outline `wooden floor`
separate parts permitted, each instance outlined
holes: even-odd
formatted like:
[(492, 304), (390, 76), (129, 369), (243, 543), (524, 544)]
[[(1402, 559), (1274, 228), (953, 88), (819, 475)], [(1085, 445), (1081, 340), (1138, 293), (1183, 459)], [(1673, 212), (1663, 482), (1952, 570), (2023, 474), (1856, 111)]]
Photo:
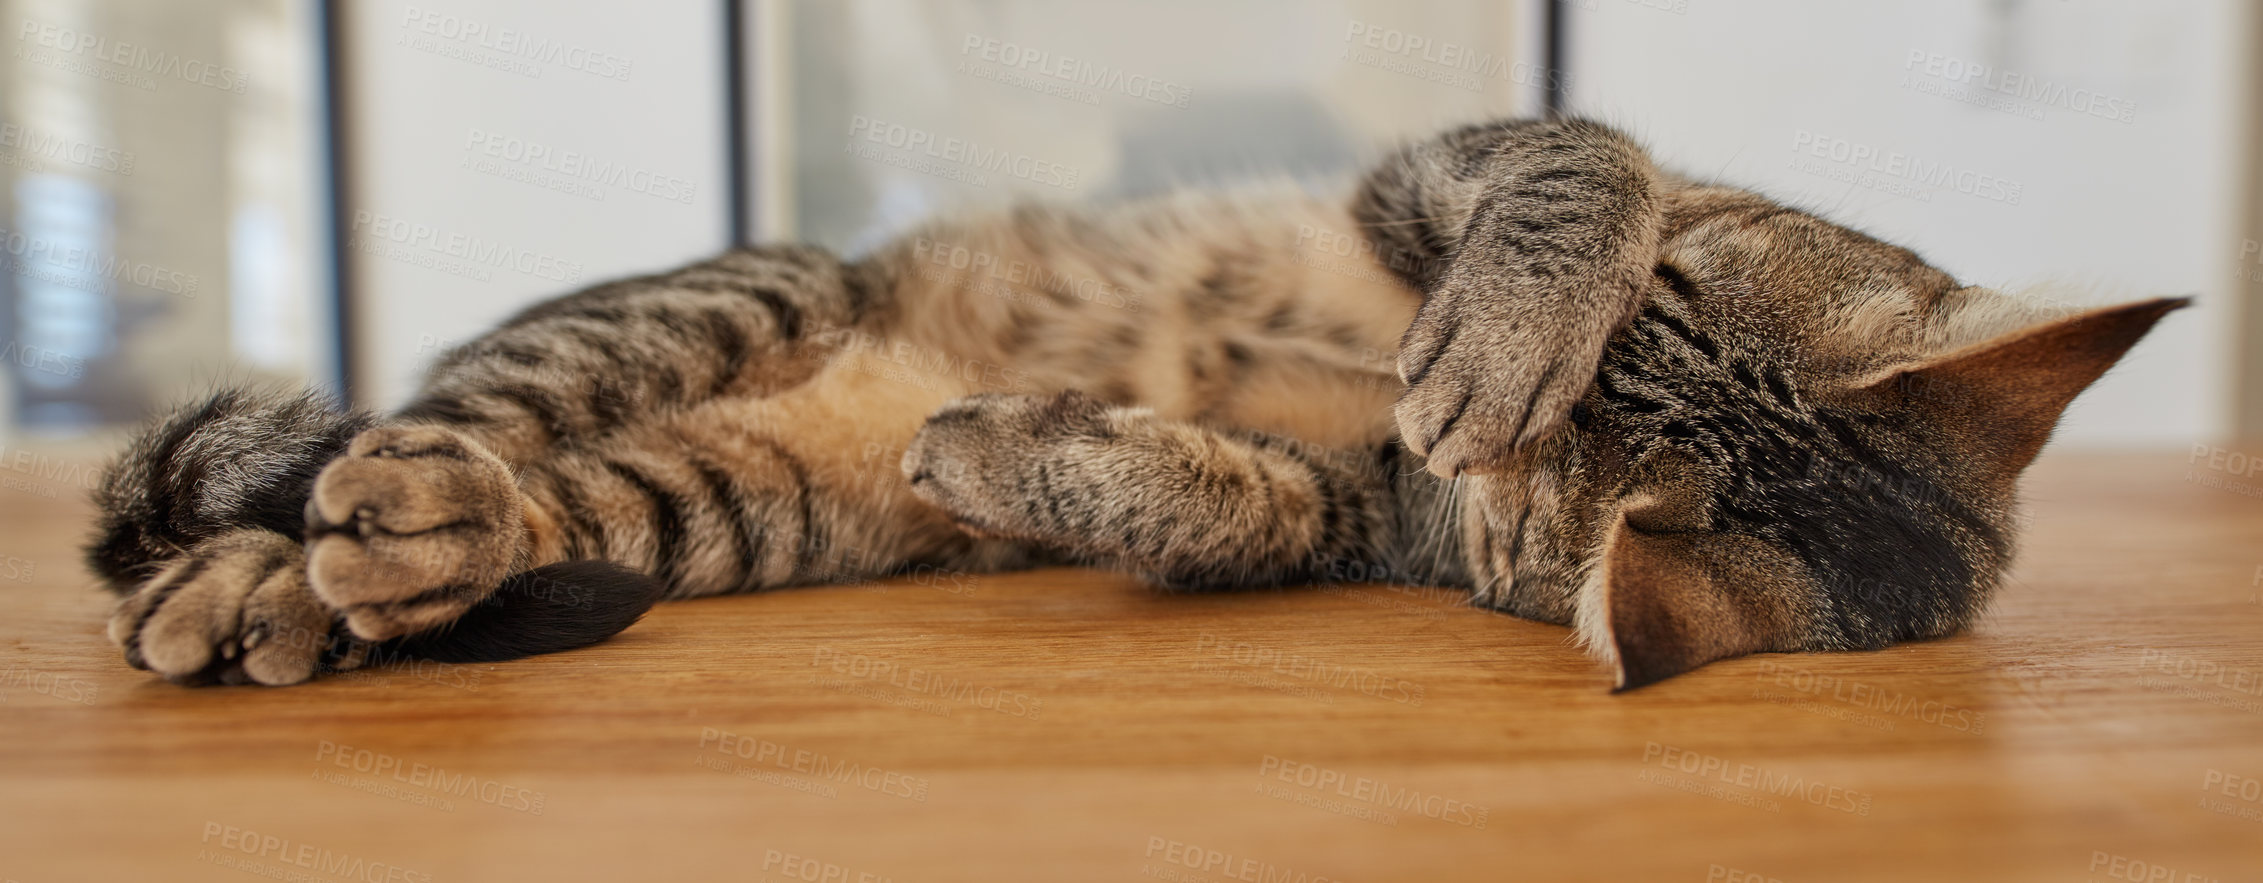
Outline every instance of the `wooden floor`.
[(1973, 634), (1874, 654), (1747, 657), (1618, 697), (1601, 669), (1567, 645), (1567, 631), (1467, 609), (1441, 593), (1368, 586), (1202, 597), (1158, 596), (1116, 576), (1066, 571), (797, 591), (666, 605), (612, 643), (581, 652), (499, 665), (395, 667), (284, 689), (174, 687), (127, 668), (100, 634), (108, 604), (75, 562), (84, 506), (19, 481), (1, 491), (0, 666), (0, 880), (72, 880), (897, 880), (1377, 881), (1382, 880), (2263, 880), (2263, 476), (2233, 476), (2177, 456), (2047, 457), (2027, 485), (2035, 521), (2014, 581)]

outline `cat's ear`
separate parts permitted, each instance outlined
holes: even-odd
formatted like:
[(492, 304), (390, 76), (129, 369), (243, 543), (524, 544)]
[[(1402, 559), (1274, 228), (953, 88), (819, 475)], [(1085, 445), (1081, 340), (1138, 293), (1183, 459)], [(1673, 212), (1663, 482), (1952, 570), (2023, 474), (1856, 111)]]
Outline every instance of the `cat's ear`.
[(1650, 684), (1720, 659), (1797, 646), (1796, 601), (1801, 596), (1800, 567), (1793, 555), (1754, 537), (1705, 531), (1659, 532), (1645, 528), (1661, 501), (1639, 498), (1622, 507), (1603, 544), (1604, 553), (1583, 596), (1580, 623), (1583, 639), (1615, 666), (1615, 690), (1621, 691)]
[(1859, 381), (1839, 396), (1837, 402), (1881, 413), (1904, 413), (1931, 427), (1970, 461), (1993, 470), (1997, 477), (2015, 476), (2035, 458), (2071, 401), (2113, 365), (2166, 314), (2191, 303), (2191, 298), (2161, 298), (2091, 311), (2008, 333), (1920, 362), (1898, 366)]

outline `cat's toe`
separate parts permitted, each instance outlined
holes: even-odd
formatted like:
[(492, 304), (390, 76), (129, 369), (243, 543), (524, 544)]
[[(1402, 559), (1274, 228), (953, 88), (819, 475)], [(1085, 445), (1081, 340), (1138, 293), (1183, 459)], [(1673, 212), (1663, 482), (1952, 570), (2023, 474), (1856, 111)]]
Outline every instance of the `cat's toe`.
[(375, 428), (355, 438), (346, 456), (327, 466), (318, 478), (307, 506), (309, 576), (316, 595), (345, 614), (353, 634), (372, 641), (422, 631), (454, 620), (488, 595), (510, 572), (524, 548), (524, 502), (502, 461), (456, 433), (438, 427)]
[(1428, 471), (1448, 479), (1467, 473), (1498, 472), (1512, 467), (1522, 453), (1555, 433), (1591, 383), (1601, 351), (1601, 334), (1588, 334), (1593, 340), (1543, 342), (1526, 328), (1482, 325), (1462, 330), (1445, 343), (1403, 358), (1401, 368), (1410, 383), (1393, 410), (1403, 443), (1427, 459)]
[(131, 664), (181, 683), (253, 683), (283, 686), (312, 678), (337, 640), (335, 614), (323, 605), (307, 586), (300, 545), (289, 537), (250, 528), (211, 539), (163, 569), (120, 603), (109, 624), (109, 634)]
[(294, 567), (278, 572), (254, 588), (245, 602), (243, 619), (246, 625), (238, 637), (241, 653), (237, 668), (252, 682), (273, 685), (297, 683), (312, 677), (329, 651), (342, 651), (329, 665), (343, 669), (359, 654), (347, 652), (347, 645), (357, 643), (338, 630), (337, 615), (314, 595), (303, 567)]
[(1592, 377), (1592, 371), (1575, 372), (1561, 359), (1549, 359), (1537, 365), (1490, 365), (1431, 379), (1403, 395), (1394, 412), (1403, 439), (1413, 451), (1426, 456), (1428, 470), (1441, 477), (1501, 471), (1516, 462), (1519, 452), (1552, 435), (1562, 424)]

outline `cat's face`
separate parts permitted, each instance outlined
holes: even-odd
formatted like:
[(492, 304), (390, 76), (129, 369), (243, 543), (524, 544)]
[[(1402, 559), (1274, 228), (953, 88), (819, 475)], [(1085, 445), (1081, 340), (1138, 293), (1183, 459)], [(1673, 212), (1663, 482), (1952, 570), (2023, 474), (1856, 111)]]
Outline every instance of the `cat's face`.
[[(2003, 295), (1972, 289), (1922, 289), (1946, 282), (1919, 273), (1897, 289), (1835, 300), (1806, 291), (1756, 292), (1750, 270), (1687, 251), (1661, 265), (1659, 285), (1643, 312), (1611, 340), (1596, 379), (1566, 427), (1518, 469), (1476, 477), (1468, 529), (1483, 600), (1524, 615), (1575, 622), (1585, 644), (1614, 665), (1621, 690), (1650, 683), (1717, 659), (1764, 651), (1871, 649), (1955, 632), (1980, 612), (2012, 556), (2014, 483), (2047, 438), (2062, 409), (2180, 300), (2151, 301), (2046, 321), (1973, 342), (1975, 322), (2004, 323)], [(1902, 317), (1879, 325), (1880, 306), (1861, 298), (1893, 298)], [(1847, 309), (1871, 314), (1850, 322)]]

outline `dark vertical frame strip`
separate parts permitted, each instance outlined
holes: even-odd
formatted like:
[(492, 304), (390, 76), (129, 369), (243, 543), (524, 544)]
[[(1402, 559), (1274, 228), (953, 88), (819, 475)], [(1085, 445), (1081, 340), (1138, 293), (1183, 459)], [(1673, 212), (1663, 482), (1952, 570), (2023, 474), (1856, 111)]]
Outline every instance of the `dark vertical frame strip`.
[(1568, 97), (1565, 93), (1568, 79), (1565, 54), (1566, 0), (1541, 0), (1542, 13), (1543, 47), (1542, 67), (1545, 85), (1543, 107), (1547, 119), (1562, 119), (1566, 114)]
[(346, 0), (324, 0), (316, 5), (320, 35), (318, 51), (323, 87), (323, 113), (328, 206), (335, 365), (333, 381), (343, 402), (357, 404), (358, 377), (351, 249), (350, 127), (347, 100)]
[[(2233, 362), (2233, 412), (2230, 420), (2233, 443), (2263, 444), (2263, 294), (2256, 291), (2256, 283), (2248, 279), (2242, 256), (2234, 255), (2233, 266), (2241, 271), (2235, 272), (2229, 294), (2235, 327)], [(2235, 178), (2241, 184), (2239, 192), (2247, 194), (2245, 240), (2263, 240), (2263, 139), (2263, 42), (2263, 8), (2248, 6), (2246, 15), (2244, 99), (2238, 103), (2245, 117), (2241, 155), (2247, 157)]]
[(752, 242), (751, 194), (747, 96), (745, 33), (745, 0), (721, 0), (724, 23), (724, 85), (726, 134), (725, 139), (725, 162), (729, 207), (729, 245), (736, 246)]

